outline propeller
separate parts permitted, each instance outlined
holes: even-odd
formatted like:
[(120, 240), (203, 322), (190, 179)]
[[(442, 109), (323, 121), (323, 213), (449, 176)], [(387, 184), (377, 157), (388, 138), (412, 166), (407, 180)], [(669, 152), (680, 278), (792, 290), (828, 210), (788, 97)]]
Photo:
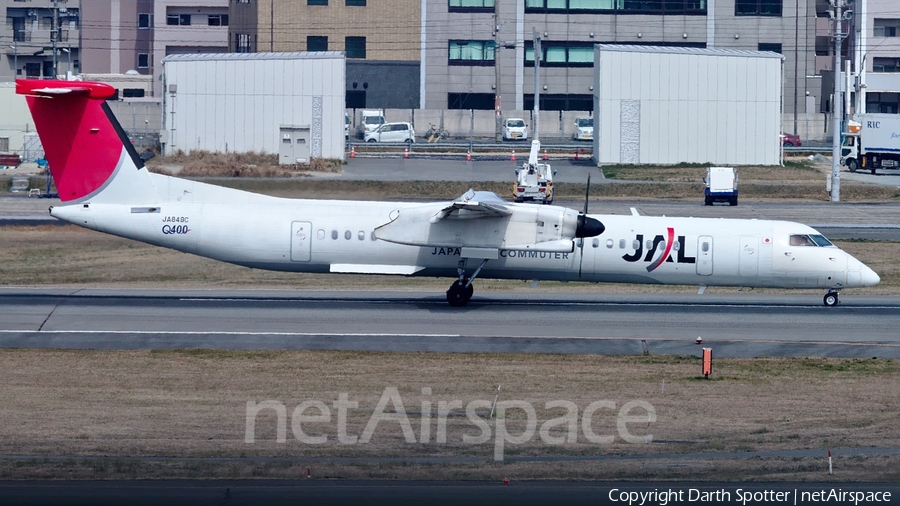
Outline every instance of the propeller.
[(583, 260), (584, 238), (590, 237), (594, 237), (601, 234), (605, 231), (605, 226), (598, 220), (588, 217), (588, 210), (590, 186), (590, 172), (587, 179), (586, 187), (584, 208), (583, 212), (579, 214), (576, 229), (575, 237), (581, 239), (579, 247), (579, 280), (581, 277)]

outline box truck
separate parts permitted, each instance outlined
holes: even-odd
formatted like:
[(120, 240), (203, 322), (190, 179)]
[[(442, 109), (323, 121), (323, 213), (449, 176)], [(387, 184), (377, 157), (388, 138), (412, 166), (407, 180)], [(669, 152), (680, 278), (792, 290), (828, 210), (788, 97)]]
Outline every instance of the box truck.
[(852, 172), (859, 170), (870, 170), (872, 174), (876, 174), (876, 169), (900, 169), (900, 115), (894, 114), (865, 114), (857, 117), (855, 121), (848, 121), (847, 130), (843, 135), (841, 162)]

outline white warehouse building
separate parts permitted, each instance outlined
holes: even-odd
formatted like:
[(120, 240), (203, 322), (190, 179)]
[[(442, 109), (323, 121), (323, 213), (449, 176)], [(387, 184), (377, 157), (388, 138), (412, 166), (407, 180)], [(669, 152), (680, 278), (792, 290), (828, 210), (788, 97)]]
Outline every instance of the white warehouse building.
[(596, 45), (594, 56), (594, 161), (598, 164), (650, 164), (709, 163), (723, 165), (775, 165), (781, 163), (782, 56), (778, 53), (740, 50), (608, 45)]
[(345, 117), (345, 55), (341, 52), (239, 53), (169, 55), (162, 60), (164, 73), (163, 120), (161, 143), (164, 154), (201, 150), (217, 152), (256, 152), (279, 154), (280, 163), (308, 162), (310, 158), (343, 159), (345, 146), (344, 129)]

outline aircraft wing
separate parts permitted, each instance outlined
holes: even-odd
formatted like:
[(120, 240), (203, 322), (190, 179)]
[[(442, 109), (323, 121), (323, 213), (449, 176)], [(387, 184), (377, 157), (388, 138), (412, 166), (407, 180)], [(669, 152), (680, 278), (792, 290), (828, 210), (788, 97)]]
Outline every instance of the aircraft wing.
[(505, 201), (492, 192), (477, 192), (471, 189), (458, 199), (442, 209), (430, 218), (429, 222), (433, 224), (447, 218), (458, 219), (496, 218), (510, 216), (512, 212)]
[(390, 215), (390, 221), (375, 229), (375, 235), (377, 239), (400, 244), (424, 247), (461, 248), (485, 258), (496, 258), (500, 249), (557, 252), (572, 252), (579, 225), (579, 216), (577, 211), (556, 206), (508, 203), (492, 192), (469, 191), (451, 203), (439, 203), (396, 209)]

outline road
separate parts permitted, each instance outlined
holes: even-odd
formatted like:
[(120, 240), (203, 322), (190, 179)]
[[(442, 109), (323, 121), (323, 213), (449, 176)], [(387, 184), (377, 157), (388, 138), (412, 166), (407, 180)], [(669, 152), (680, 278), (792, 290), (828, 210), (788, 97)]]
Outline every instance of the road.
[(613, 295), (526, 293), (478, 292), (466, 308), (450, 308), (441, 293), (392, 292), (246, 291), (164, 291), (24, 289), (0, 289), (0, 347), (107, 349), (219, 348), (230, 349), (319, 349), (393, 351), (641, 354), (697, 354), (697, 336), (720, 357), (789, 356), (812, 356), (900, 358), (900, 297), (868, 297), (844, 295), (840, 307), (823, 307), (819, 295), (766, 296), (749, 293), (734, 295)]

